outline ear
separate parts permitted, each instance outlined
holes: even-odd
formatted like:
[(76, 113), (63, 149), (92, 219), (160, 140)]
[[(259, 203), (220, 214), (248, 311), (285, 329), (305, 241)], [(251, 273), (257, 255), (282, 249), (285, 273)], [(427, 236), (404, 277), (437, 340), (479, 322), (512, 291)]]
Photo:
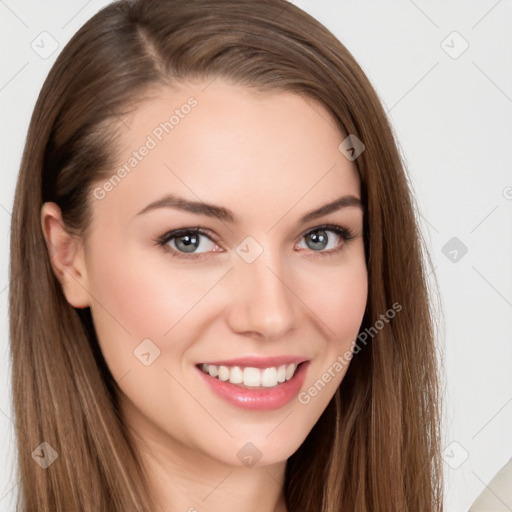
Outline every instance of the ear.
[(75, 308), (84, 308), (90, 306), (90, 297), (88, 292), (87, 277), (82, 241), (66, 229), (63, 221), (60, 208), (55, 202), (45, 202), (41, 209), (41, 224), (44, 236), (49, 253), (52, 268), (62, 287), (63, 292), (68, 302)]

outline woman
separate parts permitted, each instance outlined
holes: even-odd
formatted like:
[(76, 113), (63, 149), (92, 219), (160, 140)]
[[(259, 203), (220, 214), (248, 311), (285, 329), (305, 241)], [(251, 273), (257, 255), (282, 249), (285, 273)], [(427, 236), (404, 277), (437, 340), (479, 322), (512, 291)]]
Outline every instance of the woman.
[(13, 380), (20, 476), (19, 511), (232, 510), (295, 511), (442, 511), (438, 370), (420, 235), (415, 220), (413, 202), (391, 129), (373, 88), (347, 49), (321, 24), (285, 0), (141, 0), (112, 3), (89, 20), (63, 49), (44, 84), (31, 121), (17, 185), (12, 226), (10, 309)]

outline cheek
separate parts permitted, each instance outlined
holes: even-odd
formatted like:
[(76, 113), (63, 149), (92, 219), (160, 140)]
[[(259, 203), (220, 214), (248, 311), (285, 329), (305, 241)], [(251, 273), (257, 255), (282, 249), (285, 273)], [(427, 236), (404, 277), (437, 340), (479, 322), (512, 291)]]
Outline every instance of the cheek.
[(366, 264), (363, 257), (353, 258), (335, 267), (318, 269), (314, 277), (309, 277), (307, 283), (303, 281), (302, 291), (306, 303), (317, 316), (317, 324), (322, 325), (325, 338), (338, 346), (348, 346), (357, 337), (363, 318), (366, 307), (368, 294), (368, 280)]
[[(169, 259), (173, 256), (159, 255), (153, 259), (139, 250), (122, 250), (112, 242), (105, 250), (97, 253), (90, 266), (90, 280), (91, 292), (95, 299), (91, 308), (100, 345), (113, 374), (122, 375), (134, 364), (134, 350), (146, 339), (152, 340), (159, 349), (161, 358), (159, 364), (180, 360), (188, 345), (201, 338), (202, 332), (215, 317), (222, 314), (223, 299), (234, 295), (225, 288), (227, 281), (219, 282), (226, 271), (225, 267), (199, 269), (195, 263), (177, 264)], [(356, 249), (338, 264), (308, 264), (296, 269), (290, 285), (301, 302), (302, 318), (295, 319), (302, 325), (309, 313), (311, 322), (324, 334), (326, 356), (332, 357), (335, 351), (344, 351), (357, 336), (366, 305), (367, 295), (367, 272), (362, 248)]]
[(328, 404), (346, 374), (353, 356), (353, 345), (358, 335), (366, 308), (368, 293), (368, 280), (366, 264), (363, 257), (353, 259), (330, 270), (324, 269), (317, 273), (316, 292), (309, 295), (309, 305), (316, 314), (316, 325), (323, 329), (324, 337), (320, 339), (316, 348), (315, 357), (304, 385), (297, 398), (302, 411), (307, 411), (307, 419), (304, 425), (305, 431), (310, 431)]
[[(114, 245), (92, 261), (90, 268), (90, 290), (94, 299), (91, 308), (98, 337), (106, 358), (110, 358), (114, 366), (119, 366), (119, 372), (133, 361), (133, 350), (146, 338), (152, 340), (159, 348), (164, 357), (167, 353), (171, 357), (185, 348), (186, 340), (199, 336), (200, 323), (190, 323), (194, 310), (208, 291), (219, 279), (219, 271), (213, 270), (201, 273), (193, 270), (193, 265), (176, 267), (173, 273), (169, 272), (169, 263), (164, 256), (151, 261), (140, 252), (120, 251)], [(177, 336), (183, 325), (187, 326), (187, 337)]]
[(338, 292), (337, 299), (333, 298), (329, 311), (334, 331), (348, 336), (351, 341), (356, 338), (362, 322), (367, 302), (368, 291), (367, 274), (366, 267), (355, 270), (351, 274), (341, 276), (337, 284)]

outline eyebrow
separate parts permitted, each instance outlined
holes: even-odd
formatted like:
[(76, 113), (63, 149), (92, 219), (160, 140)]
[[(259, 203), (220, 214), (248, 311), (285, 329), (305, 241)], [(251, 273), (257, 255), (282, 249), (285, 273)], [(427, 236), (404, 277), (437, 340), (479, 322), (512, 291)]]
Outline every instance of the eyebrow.
[[(149, 204), (135, 215), (138, 216), (159, 208), (174, 208), (195, 214), (204, 215), (218, 219), (224, 222), (235, 223), (239, 222), (235, 214), (230, 210), (224, 207), (202, 202), (187, 200), (171, 194), (167, 195)], [(351, 195), (345, 195), (304, 215), (299, 219), (301, 223), (305, 223), (315, 219), (347, 207), (356, 207), (364, 211), (362, 203), (360, 199)]]

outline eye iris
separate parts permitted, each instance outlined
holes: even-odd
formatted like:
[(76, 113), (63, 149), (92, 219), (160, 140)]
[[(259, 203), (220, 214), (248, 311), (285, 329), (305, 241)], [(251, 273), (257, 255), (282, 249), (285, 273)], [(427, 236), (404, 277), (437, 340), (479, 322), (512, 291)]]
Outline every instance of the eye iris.
[[(311, 248), (318, 249), (324, 249), (326, 246), (328, 239), (328, 238), (325, 231), (323, 230), (319, 230), (314, 232), (313, 232), (306, 235), (306, 239), (309, 243), (310, 240), (314, 245), (315, 246)], [(319, 233), (320, 235), (317, 234)]]
[[(176, 237), (175, 242), (177, 247), (185, 252), (193, 252), (194, 249), (198, 247), (199, 243), (199, 237), (194, 234), (187, 234), (181, 235)], [(180, 239), (182, 241), (181, 248), (179, 243)]]

